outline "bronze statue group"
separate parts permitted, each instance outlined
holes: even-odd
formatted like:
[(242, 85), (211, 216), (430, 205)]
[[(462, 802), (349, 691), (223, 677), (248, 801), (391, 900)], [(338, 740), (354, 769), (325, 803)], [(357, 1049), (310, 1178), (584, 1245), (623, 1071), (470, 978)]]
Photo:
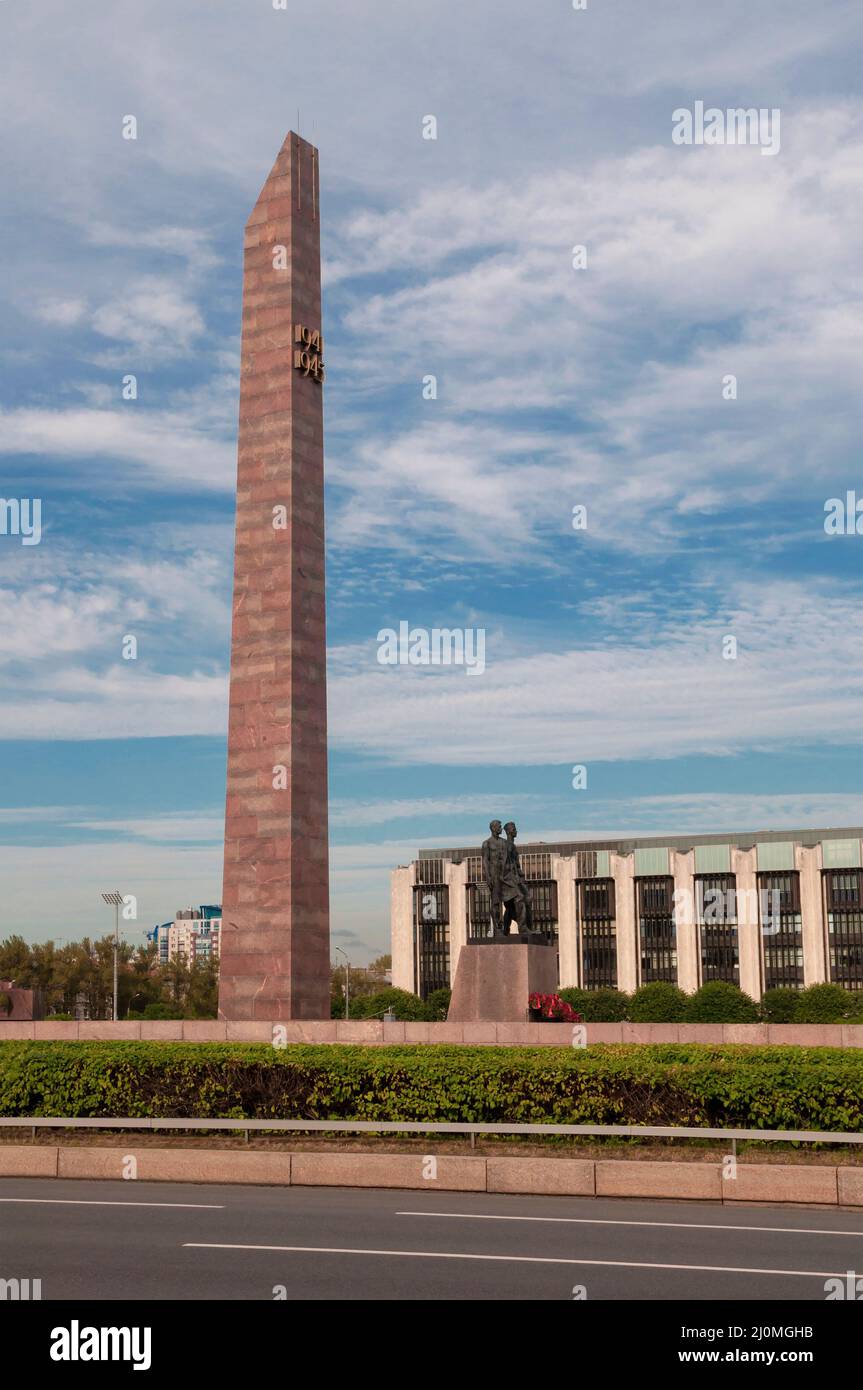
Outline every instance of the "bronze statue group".
[[(482, 845), (483, 877), (489, 889), (492, 937), (498, 939), (510, 936), (510, 925), (517, 924), (519, 938), (526, 939), (534, 936), (530, 895), (521, 867), (516, 845), (517, 827), (511, 820), (502, 827), (500, 820), (493, 820), (489, 827), (492, 835)], [(502, 828), (506, 838), (501, 835)]]

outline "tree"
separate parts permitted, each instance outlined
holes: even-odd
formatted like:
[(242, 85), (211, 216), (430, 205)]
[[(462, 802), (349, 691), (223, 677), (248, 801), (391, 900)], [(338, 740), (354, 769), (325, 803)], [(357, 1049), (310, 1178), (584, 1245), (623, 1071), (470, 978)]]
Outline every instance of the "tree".
[(15, 935), (0, 943), (0, 979), (11, 981), (28, 988), (31, 960), (31, 949), (21, 936)]

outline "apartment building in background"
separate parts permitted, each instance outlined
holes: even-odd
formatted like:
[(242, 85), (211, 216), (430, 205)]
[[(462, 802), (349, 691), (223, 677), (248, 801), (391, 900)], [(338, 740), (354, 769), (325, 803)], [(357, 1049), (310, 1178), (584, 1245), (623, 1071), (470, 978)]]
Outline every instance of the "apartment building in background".
[(158, 963), (166, 963), (178, 954), (189, 962), (209, 958), (218, 959), (220, 954), (221, 905), (203, 905), (197, 908), (190, 907), (178, 911), (172, 921), (156, 926), (147, 934), (148, 940), (156, 943)]

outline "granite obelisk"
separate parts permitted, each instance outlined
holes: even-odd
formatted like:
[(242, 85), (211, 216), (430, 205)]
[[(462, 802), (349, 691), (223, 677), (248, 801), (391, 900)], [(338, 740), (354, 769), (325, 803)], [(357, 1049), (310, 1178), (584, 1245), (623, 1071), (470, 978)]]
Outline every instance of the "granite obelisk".
[(234, 588), (232, 633), (219, 1016), (229, 1020), (321, 1019), (330, 1017), (323, 428), (324, 351), (322, 339), (318, 151), (292, 131), (286, 138), (247, 223), (245, 237)]

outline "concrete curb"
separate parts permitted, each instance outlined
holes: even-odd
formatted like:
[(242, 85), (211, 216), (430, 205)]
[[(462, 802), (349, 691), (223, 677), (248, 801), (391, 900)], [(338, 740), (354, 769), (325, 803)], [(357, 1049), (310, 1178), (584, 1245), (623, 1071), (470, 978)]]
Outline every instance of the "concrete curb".
[[(496, 1046), (548, 1046), (568, 1047), (574, 1044), (572, 1023), (465, 1023), (389, 1022), (366, 1020), (220, 1022), (215, 1020), (104, 1022), (46, 1022), (0, 1022), (0, 1041), (95, 1041), (236, 1042), (270, 1044), (321, 1044), (384, 1045), (429, 1044)], [(863, 1048), (863, 1024), (798, 1025), (748, 1024), (683, 1024), (586, 1023), (582, 1026), (587, 1044), (674, 1044), (678, 1043), (817, 1046)]]
[(714, 1162), (603, 1160), (403, 1154), (299, 1153), (222, 1150), (136, 1148), (132, 1144), (115, 1147), (0, 1145), (0, 1177), (115, 1179), (197, 1183), (319, 1186), (461, 1191), (520, 1194), (645, 1198), (826, 1206), (863, 1207), (863, 1168), (822, 1165), (737, 1164), (735, 1177), (725, 1176), (724, 1165)]

